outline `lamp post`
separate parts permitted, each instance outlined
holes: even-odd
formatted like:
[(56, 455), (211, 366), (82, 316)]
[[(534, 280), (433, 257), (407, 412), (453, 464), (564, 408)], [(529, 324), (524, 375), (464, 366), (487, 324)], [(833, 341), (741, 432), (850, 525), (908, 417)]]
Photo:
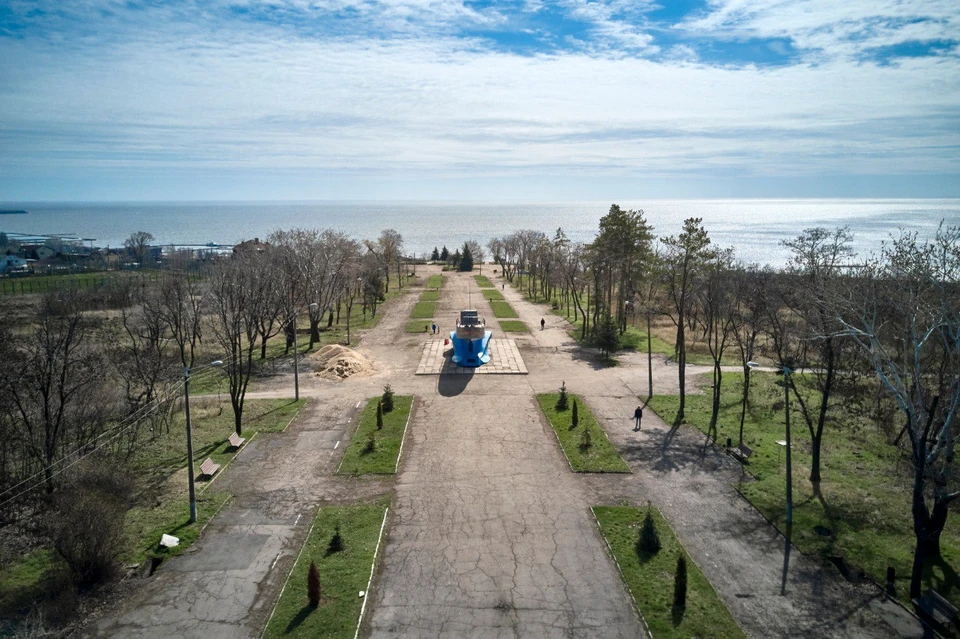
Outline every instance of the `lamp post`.
[[(191, 370), (190, 367), (184, 367), (184, 376), (185, 410), (187, 445), (187, 456), (189, 499), (189, 511), (190, 513), (189, 522), (194, 524), (197, 520), (197, 510), (193, 461), (192, 432), (191, 425), (190, 406), (189, 387)], [(210, 363), (210, 366), (221, 366), (223, 363), (220, 359)]]
[[(295, 401), (299, 401), (299, 359), (297, 335), (297, 316), (300, 310), (298, 309), (294, 311), (293, 318), (294, 366), (295, 388)], [(316, 308), (317, 304), (312, 302), (309, 306), (312, 309)]]
[(789, 367), (783, 364), (781, 371), (784, 377), (785, 405), (786, 474), (786, 515), (784, 560), (781, 587), (781, 596), (785, 595), (786, 583), (789, 564), (792, 530), (792, 513), (793, 509), (792, 498), (792, 468), (791, 461), (792, 455), (790, 423), (789, 394), (789, 376), (795, 371)]

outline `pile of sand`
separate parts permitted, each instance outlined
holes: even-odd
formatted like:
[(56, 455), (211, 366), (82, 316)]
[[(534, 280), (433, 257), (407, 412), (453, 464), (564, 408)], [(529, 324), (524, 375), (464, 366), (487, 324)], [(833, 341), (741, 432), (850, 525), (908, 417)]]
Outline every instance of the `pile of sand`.
[(327, 379), (342, 380), (355, 375), (365, 375), (374, 372), (374, 368), (371, 362), (361, 355), (349, 348), (339, 345), (327, 345), (308, 357), (311, 361), (313, 369), (318, 375)]

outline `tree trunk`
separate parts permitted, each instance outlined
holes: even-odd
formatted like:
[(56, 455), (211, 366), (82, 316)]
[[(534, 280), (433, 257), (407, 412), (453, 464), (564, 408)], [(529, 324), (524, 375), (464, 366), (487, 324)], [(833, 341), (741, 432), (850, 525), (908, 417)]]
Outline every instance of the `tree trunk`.
[(679, 425), (683, 420), (685, 416), (685, 373), (686, 357), (684, 319), (682, 313), (679, 318), (678, 327), (678, 337), (677, 342), (679, 349), (678, 356), (679, 372), (678, 370), (679, 393), (679, 408), (675, 420), (675, 424)]
[(261, 350), (260, 359), (266, 359), (267, 341), (265, 335), (261, 341)]
[(741, 412), (739, 432), (739, 444), (743, 444), (743, 433), (745, 418), (745, 414), (747, 410), (749, 397), (750, 377), (750, 367), (745, 365), (744, 368), (744, 372), (743, 391)]
[(319, 324), (320, 318), (315, 318), (311, 316), (310, 319), (310, 342), (309, 347), (312, 348), (315, 343), (320, 341), (319, 328)]
[(714, 441), (716, 441), (717, 425), (720, 407), (720, 396), (722, 377), (722, 373), (719, 360), (715, 360), (714, 371), (714, 384), (712, 402), (712, 408), (710, 426), (709, 430), (713, 433)]

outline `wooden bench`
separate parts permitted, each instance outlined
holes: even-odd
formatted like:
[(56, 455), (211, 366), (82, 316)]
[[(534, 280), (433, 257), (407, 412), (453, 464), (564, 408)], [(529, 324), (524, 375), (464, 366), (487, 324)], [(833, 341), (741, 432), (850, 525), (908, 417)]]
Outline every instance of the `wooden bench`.
[(207, 458), (200, 466), (200, 476), (208, 476), (212, 477), (219, 469), (220, 465), (214, 462), (211, 458)]
[(746, 462), (753, 453), (752, 449), (740, 442), (737, 447), (730, 449), (729, 453), (741, 462)]
[(228, 439), (231, 447), (238, 449), (243, 445), (246, 439), (235, 433), (232, 433)]
[(916, 607), (930, 619), (948, 629), (952, 624), (956, 624), (958, 619), (958, 609), (934, 590), (929, 590), (919, 599), (914, 599), (913, 602)]

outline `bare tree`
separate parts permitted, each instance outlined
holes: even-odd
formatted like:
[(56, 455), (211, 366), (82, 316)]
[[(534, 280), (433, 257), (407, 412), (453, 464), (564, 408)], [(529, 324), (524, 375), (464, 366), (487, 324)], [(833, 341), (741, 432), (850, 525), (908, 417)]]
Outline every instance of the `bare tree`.
[[(783, 312), (792, 313), (799, 322), (796, 328), (798, 338), (804, 341), (800, 363), (813, 356), (815, 364), (807, 375), (788, 377), (800, 413), (808, 428), (812, 443), (810, 481), (817, 485), (821, 479), (821, 442), (830, 404), (840, 370), (840, 362), (843, 340), (835, 336), (839, 329), (835, 315), (831, 312), (830, 303), (841, 274), (853, 252), (851, 248), (853, 237), (847, 228), (839, 228), (833, 231), (821, 228), (806, 230), (794, 240), (781, 243), (794, 253), (787, 275), (789, 282), (780, 288), (782, 302), (786, 308)], [(815, 383), (814, 401), (797, 390), (797, 384), (807, 384), (810, 380)], [(779, 352), (782, 356), (789, 348), (789, 344), (781, 343)]]
[(247, 388), (253, 373), (253, 355), (257, 348), (259, 333), (258, 325), (264, 309), (264, 300), (260, 290), (263, 273), (261, 256), (251, 252), (235, 254), (230, 260), (218, 265), (211, 280), (213, 331), (218, 342), (226, 355), (224, 366), (229, 382), (229, 389), (235, 422), (235, 430), (238, 435), (242, 434), (242, 416)]
[(954, 471), (955, 449), (958, 442), (957, 418), (960, 411), (960, 227), (941, 226), (932, 241), (920, 242), (915, 234), (905, 232), (883, 249), (882, 255), (865, 266), (838, 304), (837, 317), (843, 328), (839, 334), (852, 338), (869, 358), (883, 386), (894, 399), (905, 419), (904, 429), (913, 465), (912, 512), (916, 542), (910, 590), (911, 598), (920, 598), (923, 570), (928, 558), (940, 557), (940, 537), (946, 523), (951, 503), (960, 496)]
[(154, 236), (148, 232), (142, 231), (135, 231), (124, 241), (124, 245), (134, 258), (141, 266), (145, 265), (146, 256), (149, 249), (150, 243), (154, 241)]
[(18, 440), (23, 444), (25, 454), (37, 462), (43, 472), (47, 492), (54, 492), (54, 463), (73, 450), (82, 449), (99, 435), (109, 416), (98, 390), (105, 380), (103, 360), (93, 342), (94, 325), (83, 315), (82, 296), (76, 291), (64, 290), (51, 293), (44, 297), (36, 309), (35, 328), (31, 334), (20, 340), (8, 355), (12, 358), (0, 368), (0, 384), (13, 407), (15, 418), (14, 425), (19, 432)]
[(743, 433), (745, 418), (749, 403), (751, 376), (751, 365), (757, 351), (758, 339), (765, 329), (766, 305), (768, 298), (766, 291), (766, 282), (771, 275), (752, 266), (747, 268), (741, 267), (736, 270), (733, 295), (734, 299), (731, 317), (732, 325), (732, 336), (738, 350), (743, 371), (743, 380), (738, 443), (743, 444)]
[(708, 433), (716, 439), (716, 428), (719, 415), (722, 377), (721, 362), (734, 330), (733, 267), (733, 249), (717, 250), (705, 266), (705, 275), (696, 293), (696, 302), (701, 311), (698, 317), (701, 329), (713, 361), (712, 384), (712, 406), (710, 423)]

